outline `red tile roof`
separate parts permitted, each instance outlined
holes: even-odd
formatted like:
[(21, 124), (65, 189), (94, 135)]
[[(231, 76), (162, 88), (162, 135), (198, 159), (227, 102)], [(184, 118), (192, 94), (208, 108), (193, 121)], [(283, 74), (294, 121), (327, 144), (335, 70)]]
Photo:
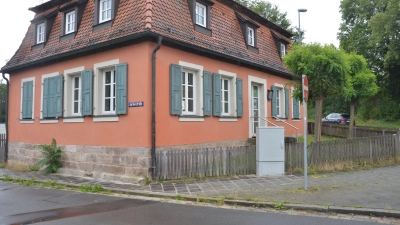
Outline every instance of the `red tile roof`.
[[(291, 34), (231, 0), (214, 0), (214, 4), (211, 9), (211, 23), (212, 37), (196, 31), (195, 32), (187, 1), (183, 0), (120, 0), (119, 8), (112, 26), (96, 32), (92, 31), (94, 7), (94, 1), (89, 0), (84, 11), (81, 23), (75, 38), (60, 42), (62, 14), (58, 13), (56, 17), (48, 39), (43, 49), (31, 51), (34, 40), (34, 25), (31, 24), (19, 49), (8, 63), (1, 70), (7, 72), (20, 67), (50, 58), (64, 53), (68, 53), (98, 44), (135, 34), (148, 31), (159, 34), (169, 39), (184, 43), (214, 52), (234, 59), (241, 60), (285, 74), (290, 74), (282, 63), (271, 32), (277, 33), (286, 40), (289, 40)], [(240, 11), (241, 15), (261, 27), (257, 30), (258, 53), (248, 50), (234, 11)], [(33, 10), (45, 9), (37, 14), (35, 19), (52, 11), (65, 4), (70, 4), (71, 1), (53, 0), (33, 8)], [(53, 6), (57, 2), (62, 5)]]

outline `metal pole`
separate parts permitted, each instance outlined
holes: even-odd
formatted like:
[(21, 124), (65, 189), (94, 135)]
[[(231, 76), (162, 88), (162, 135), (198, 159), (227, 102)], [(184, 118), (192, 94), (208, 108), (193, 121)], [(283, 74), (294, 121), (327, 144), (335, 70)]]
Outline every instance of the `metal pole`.
[[(304, 123), (304, 131), (303, 129), (304, 137), (304, 189), (307, 190), (308, 190), (308, 183), (307, 185), (308, 178), (308, 174), (307, 170), (308, 164), (307, 166), (308, 161), (307, 140), (307, 131), (306, 133), (307, 125), (307, 111), (306, 102), (304, 96), (303, 97), (303, 103)], [(302, 77), (302, 82), (303, 94), (304, 92), (304, 74)]]
[(301, 39), (301, 35), (300, 30), (301, 32), (300, 25), (300, 11), (298, 11), (298, 19), (299, 23), (298, 30), (298, 42), (299, 42), (303, 41)]

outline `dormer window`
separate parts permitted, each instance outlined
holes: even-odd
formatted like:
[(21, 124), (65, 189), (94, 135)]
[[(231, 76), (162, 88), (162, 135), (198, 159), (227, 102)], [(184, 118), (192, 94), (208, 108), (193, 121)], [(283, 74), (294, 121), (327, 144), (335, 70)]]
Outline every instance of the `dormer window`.
[(99, 19), (99, 23), (102, 23), (111, 20), (112, 1), (113, 0), (100, 0), (100, 6), (99, 13), (100, 17)]
[(36, 40), (36, 44), (39, 44), (44, 42), (45, 40), (45, 23), (41, 23), (36, 26), (36, 33), (37, 35)]
[(210, 27), (210, 20), (211, 6), (214, 4), (212, 0), (187, 0), (188, 2), (189, 8), (192, 18), (193, 26), (194, 24), (194, 29), (199, 32), (205, 34), (209, 36), (212, 36), (212, 32)]
[(201, 26), (206, 27), (206, 20), (207, 18), (206, 13), (207, 9), (204, 5), (197, 2), (196, 3), (196, 24), (200, 25)]
[(254, 29), (250, 27), (248, 27), (248, 37), (247, 39), (248, 45), (254, 47), (255, 40), (254, 40), (255, 38), (254, 33)]
[(286, 45), (285, 44), (281, 44), (280, 50), (281, 52), (280, 56), (281, 56), (282, 59), (286, 54)]
[(75, 32), (75, 25), (76, 15), (75, 11), (70, 11), (72, 12), (66, 13), (65, 18), (66, 23), (65, 26), (65, 34), (69, 34), (70, 33)]

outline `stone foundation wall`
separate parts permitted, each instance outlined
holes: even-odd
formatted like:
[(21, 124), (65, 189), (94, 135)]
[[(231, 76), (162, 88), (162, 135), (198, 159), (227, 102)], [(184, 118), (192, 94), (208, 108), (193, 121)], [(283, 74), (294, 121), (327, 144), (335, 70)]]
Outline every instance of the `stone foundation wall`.
[[(150, 148), (128, 147), (87, 146), (67, 145), (59, 145), (65, 153), (62, 160), (64, 167), (59, 169), (58, 173), (83, 177), (91, 177), (124, 182), (133, 182), (138, 178), (145, 176), (150, 177), (151, 157)], [(9, 152), (8, 163), (15, 163), (32, 165), (40, 160), (43, 157), (40, 151), (34, 144), (24, 143), (13, 143), (9, 142)]]

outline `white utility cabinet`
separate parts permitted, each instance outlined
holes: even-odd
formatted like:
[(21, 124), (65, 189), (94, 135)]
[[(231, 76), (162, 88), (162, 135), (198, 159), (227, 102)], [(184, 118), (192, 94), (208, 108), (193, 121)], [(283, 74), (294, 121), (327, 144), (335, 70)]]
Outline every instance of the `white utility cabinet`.
[(258, 127), (256, 131), (256, 175), (258, 176), (273, 175), (271, 176), (280, 175), (284, 175), (285, 171), (285, 160), (284, 127)]

